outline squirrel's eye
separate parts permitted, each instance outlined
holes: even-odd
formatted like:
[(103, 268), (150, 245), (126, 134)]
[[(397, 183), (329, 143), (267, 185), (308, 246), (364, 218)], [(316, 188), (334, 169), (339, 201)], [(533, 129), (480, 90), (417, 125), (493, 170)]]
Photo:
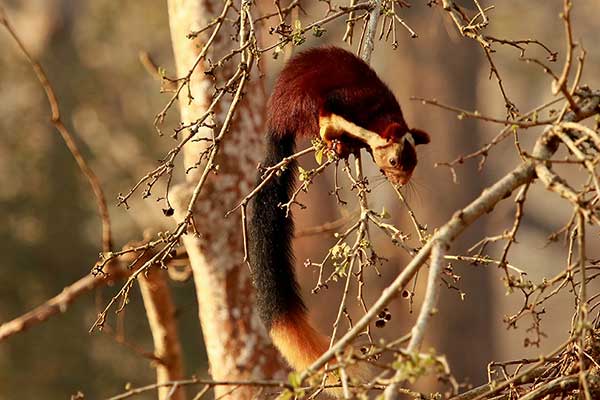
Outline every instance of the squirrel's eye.
[(388, 161), (391, 166), (394, 167), (396, 166), (398, 162), (397, 158), (391, 157)]

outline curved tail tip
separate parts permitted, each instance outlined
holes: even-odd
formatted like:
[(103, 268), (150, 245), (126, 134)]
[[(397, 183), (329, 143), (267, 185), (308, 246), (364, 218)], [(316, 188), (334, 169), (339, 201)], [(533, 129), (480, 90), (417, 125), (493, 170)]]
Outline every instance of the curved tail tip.
[(310, 324), (306, 315), (302, 312), (293, 312), (277, 318), (273, 323), (269, 332), (273, 342), (290, 365), (294, 370), (303, 370), (307, 368), (323, 354), (329, 347), (329, 338), (321, 334)]
[[(330, 338), (318, 332), (310, 323), (307, 316), (302, 312), (293, 312), (280, 317), (273, 322), (270, 331), (270, 335), (273, 342), (290, 365), (294, 370), (299, 371), (305, 370), (309, 367), (325, 352), (329, 349)], [(351, 380), (363, 383), (368, 382), (375, 376), (375, 372), (369, 364), (362, 362), (361, 363), (353, 364), (346, 367), (346, 372)], [(343, 391), (341, 387), (327, 389), (326, 393), (334, 397), (343, 398)], [(332, 374), (327, 380), (329, 384), (336, 384), (340, 381)]]

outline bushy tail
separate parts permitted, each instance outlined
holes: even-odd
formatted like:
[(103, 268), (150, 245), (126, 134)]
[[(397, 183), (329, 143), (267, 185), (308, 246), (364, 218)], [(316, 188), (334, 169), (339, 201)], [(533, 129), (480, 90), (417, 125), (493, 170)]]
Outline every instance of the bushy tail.
[[(294, 188), (297, 165), (293, 160), (281, 173), (273, 177), (255, 196), (253, 202), (253, 210), (249, 225), (249, 256), (256, 293), (259, 313), (275, 345), (293, 368), (297, 370), (304, 370), (320, 357), (329, 348), (329, 338), (316, 331), (309, 322), (305, 305), (301, 297), (298, 284), (295, 278), (292, 245), (294, 226), (291, 214), (286, 217), (286, 212), (279, 206), (288, 202)], [(271, 132), (267, 135), (266, 152), (263, 167), (273, 166), (294, 153), (295, 145), (294, 135), (285, 133)], [(262, 181), (262, 174), (259, 172), (257, 185)]]
[[(268, 329), (273, 323), (287, 313), (304, 311), (305, 307), (299, 293), (299, 289), (294, 274), (294, 259), (292, 249), (292, 241), (294, 228), (291, 216), (286, 218), (285, 211), (279, 206), (288, 201), (294, 186), (296, 165), (293, 161), (279, 174), (273, 177), (255, 196), (253, 202), (253, 212), (249, 225), (249, 259), (252, 269), (254, 282), (257, 292), (257, 303), (260, 315)], [(262, 164), (265, 167), (273, 166), (289, 155), (293, 154), (295, 145), (293, 136), (282, 136), (270, 134), (267, 138), (266, 156)], [(258, 183), (262, 181), (262, 174), (259, 170)]]
[[(254, 283), (257, 290), (257, 303), (260, 315), (268, 330), (275, 344), (293, 368), (300, 370), (306, 367), (320, 356), (328, 347), (328, 339), (316, 331), (308, 322), (305, 305), (302, 300), (294, 272), (294, 258), (292, 248), (294, 226), (291, 214), (287, 215), (280, 205), (288, 202), (294, 187), (297, 165), (293, 160), (283, 171), (272, 178), (255, 196), (253, 202), (253, 212), (249, 226), (249, 254)], [(265, 167), (273, 166), (294, 153), (295, 145), (294, 135), (271, 132), (267, 135), (265, 160), (261, 164)], [(262, 181), (261, 171), (259, 173), (257, 185)]]

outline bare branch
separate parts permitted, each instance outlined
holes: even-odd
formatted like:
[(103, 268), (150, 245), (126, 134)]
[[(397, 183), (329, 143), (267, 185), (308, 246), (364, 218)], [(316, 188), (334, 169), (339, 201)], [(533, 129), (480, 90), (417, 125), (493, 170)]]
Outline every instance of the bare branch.
[(0, 5), (0, 25), (3, 25), (15, 42), (31, 66), (41, 86), (45, 92), (47, 98), (51, 109), (51, 123), (60, 134), (69, 150), (77, 163), (81, 172), (86, 178), (95, 196), (99, 214), (102, 224), (102, 251), (109, 252), (112, 246), (111, 227), (109, 214), (104, 193), (98, 178), (82, 155), (75, 141), (73, 136), (63, 123), (57, 96), (41, 64), (32, 57), (10, 23), (3, 8)]
[[(156, 365), (157, 384), (182, 379), (183, 375), (182, 351), (177, 330), (177, 323), (175, 315), (175, 308), (167, 280), (166, 271), (160, 270), (153, 270), (140, 277), (139, 283), (154, 344), (154, 354), (162, 361)], [(163, 386), (158, 389), (159, 399), (164, 400), (170, 399), (177, 400), (185, 400), (185, 393), (183, 387), (173, 388)]]
[(10, 321), (0, 325), (0, 342), (12, 336), (38, 324), (56, 315), (66, 312), (70, 305), (81, 296), (101, 286), (108, 285), (126, 278), (131, 272), (126, 268), (126, 264), (115, 263), (111, 263), (106, 275), (96, 276), (89, 274), (81, 278), (77, 281), (66, 287), (57, 295), (31, 311)]

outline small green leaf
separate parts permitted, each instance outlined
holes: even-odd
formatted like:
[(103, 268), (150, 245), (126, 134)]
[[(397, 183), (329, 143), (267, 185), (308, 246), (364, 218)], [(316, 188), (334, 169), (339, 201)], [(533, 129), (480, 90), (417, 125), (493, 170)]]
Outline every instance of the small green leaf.
[(304, 43), (306, 39), (305, 38), (301, 33), (297, 33), (293, 35), (292, 42), (295, 46), (298, 46)]
[(303, 168), (299, 166), (298, 168), (299, 174), (298, 179), (302, 182), (306, 181), (308, 178), (308, 171), (304, 170)]
[(349, 262), (346, 261), (344, 262), (336, 268), (336, 274), (341, 277), (343, 277), (347, 276), (347, 271), (349, 266)]
[(384, 206), (381, 213), (380, 212), (380, 217), (383, 219), (389, 219), (390, 217), (390, 215), (385, 208)]
[(277, 396), (276, 400), (289, 400), (293, 398), (294, 397), (294, 393), (291, 391), (286, 389), (286, 390), (279, 395)]
[(318, 149), (315, 153), (315, 158), (316, 162), (320, 165), (322, 164), (324, 149)]
[(346, 243), (345, 242), (338, 245), (333, 246), (330, 251), (331, 251), (332, 257), (334, 259), (342, 259), (350, 255), (351, 251), (351, 250), (350, 246)]
[(300, 374), (299, 373), (294, 371), (295, 372), (290, 372), (288, 376), (288, 380), (290, 384), (293, 388), (298, 388), (301, 384)]
[(316, 37), (321, 37), (326, 31), (327, 30), (323, 28), (318, 25), (315, 25), (312, 30), (313, 35)]
[(302, 27), (301, 21), (299, 20), (295, 20), (294, 23), (294, 28), (292, 32), (291, 39), (292, 37), (292, 43), (297, 46), (302, 44), (306, 40), (303, 34), (304, 33)]

